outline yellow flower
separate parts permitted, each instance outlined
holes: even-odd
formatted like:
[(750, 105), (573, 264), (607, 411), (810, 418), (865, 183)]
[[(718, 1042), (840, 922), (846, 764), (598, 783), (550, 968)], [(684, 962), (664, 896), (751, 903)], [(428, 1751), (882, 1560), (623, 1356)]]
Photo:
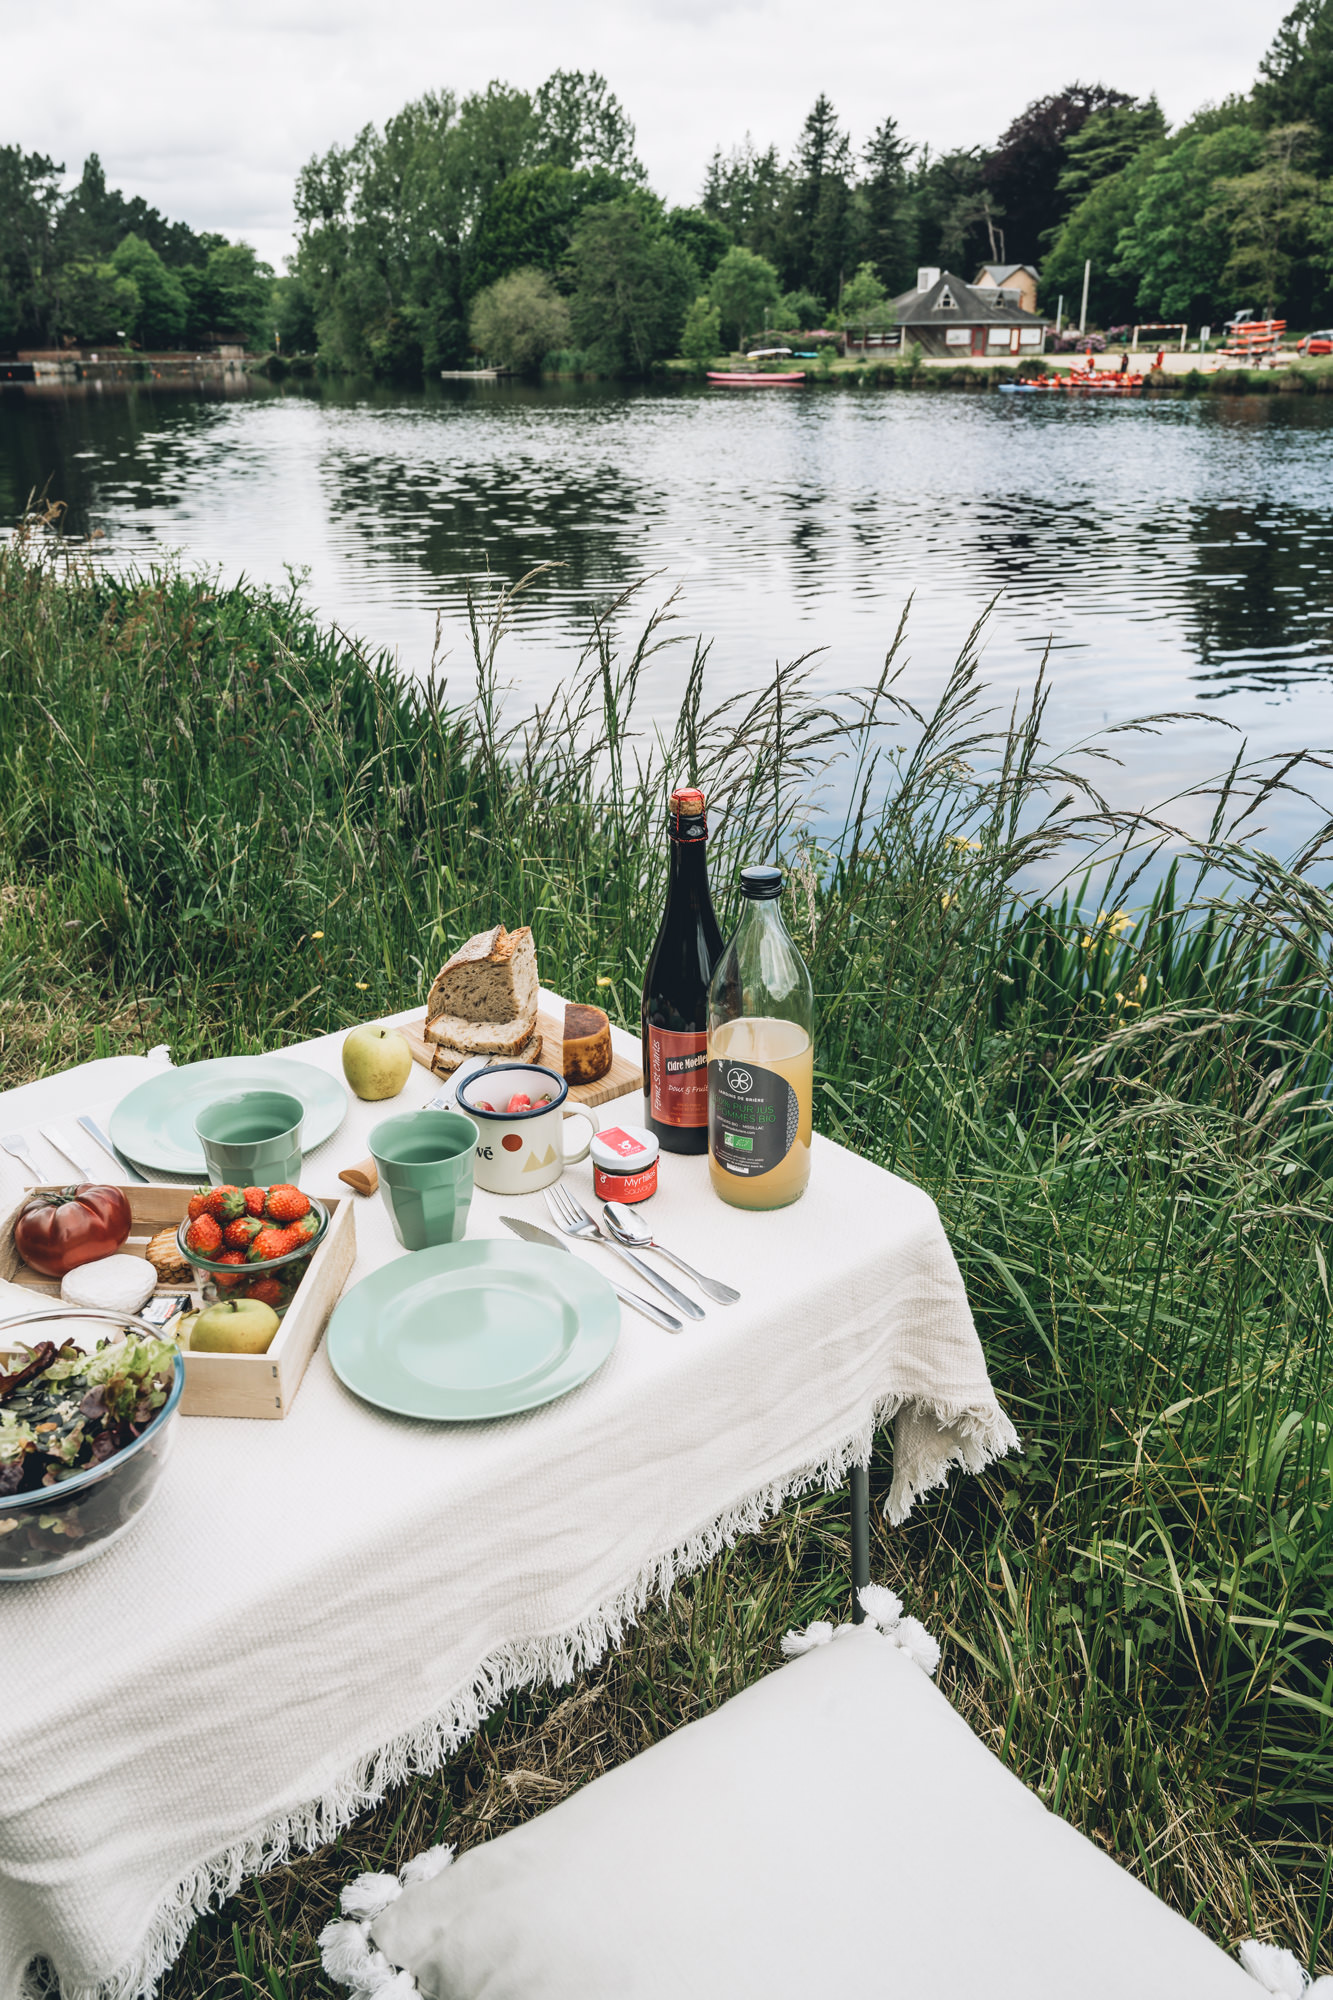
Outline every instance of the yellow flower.
[(1147, 979), (1146, 974), (1140, 974), (1137, 986), (1137, 991), (1141, 994), (1146, 990), (1147, 984)]
[(944, 893), (941, 897), (941, 909), (947, 911), (953, 900), (953, 896), (948, 893)]
[(368, 990), (368, 982), (356, 982), (357, 990)]
[(322, 939), (325, 934), (322, 930), (317, 930), (311, 933), (312, 939)]
[(598, 988), (611, 987), (614, 983), (613, 978), (606, 976), (599, 976), (595, 982)]

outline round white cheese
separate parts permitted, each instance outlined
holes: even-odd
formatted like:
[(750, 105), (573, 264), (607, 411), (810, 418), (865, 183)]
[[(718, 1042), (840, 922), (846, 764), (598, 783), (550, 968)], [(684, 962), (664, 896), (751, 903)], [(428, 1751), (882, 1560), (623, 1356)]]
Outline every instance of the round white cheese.
[(157, 1274), (153, 1266), (141, 1257), (118, 1254), (75, 1267), (65, 1275), (61, 1285), (61, 1297), (74, 1304), (103, 1307), (115, 1311), (133, 1313), (149, 1298), (157, 1285)]

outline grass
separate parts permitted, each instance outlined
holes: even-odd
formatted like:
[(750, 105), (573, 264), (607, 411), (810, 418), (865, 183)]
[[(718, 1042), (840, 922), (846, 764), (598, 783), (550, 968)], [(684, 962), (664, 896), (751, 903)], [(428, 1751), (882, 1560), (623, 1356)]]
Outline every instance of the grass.
[[(1044, 682), (1024, 714), (988, 714), (972, 635), (935, 713), (919, 717), (897, 696), (893, 651), (877, 686), (817, 700), (799, 660), (751, 695), (710, 706), (706, 649), (680, 652), (668, 614), (624, 640), (636, 606), (622, 602), (595, 625), (579, 674), (543, 708), (508, 721), (498, 674), (512, 591), (475, 615), (476, 696), (452, 707), (439, 681), (413, 690), (289, 598), (164, 572), (118, 578), (84, 573), (33, 523), (0, 561), (0, 1084), (96, 1054), (168, 1040), (178, 1059), (274, 1045), (408, 1005), (459, 937), (499, 918), (536, 924), (545, 978), (632, 1021), (660, 898), (664, 779), (688, 772), (710, 789), (724, 924), (736, 861), (781, 852), (792, 867), (789, 917), (813, 968), (821, 1015), (815, 1116), (824, 1132), (923, 1184), (938, 1201), (965, 1275), (994, 1381), (1025, 1439), (1024, 1456), (953, 1485), (891, 1536), (877, 1523), (873, 1565), (946, 1642), (940, 1683), (980, 1733), (1037, 1793), (1223, 1943), (1255, 1931), (1333, 1969), (1327, 1848), (1333, 1791), (1333, 1397), (1327, 1223), (1333, 1135), (1325, 840), (1283, 866), (1259, 845), (1273, 791), (1323, 781), (1314, 754), (1223, 777), (1206, 842), (1112, 810), (1097, 786), (1114, 741), (1057, 760), (1043, 742)], [(197, 1928), (167, 1994), (323, 1995), (313, 1940), (347, 1875), (445, 1839), (486, 1839), (770, 1669), (786, 1626), (845, 1606), (847, 1513), (839, 1495), (804, 1500), (650, 1610), (624, 1649), (571, 1687), (516, 1695), (445, 1772), (405, 1787), (328, 1849), (253, 1883)], [(656, 738), (635, 720), (642, 684), (676, 658), (690, 669), (677, 724)], [(808, 808), (834, 757), (852, 807), (836, 835), (817, 839)], [(1035, 900), (1022, 886), (1072, 854), (1099, 876)], [(886, 1491), (887, 1443), (872, 1476)]]

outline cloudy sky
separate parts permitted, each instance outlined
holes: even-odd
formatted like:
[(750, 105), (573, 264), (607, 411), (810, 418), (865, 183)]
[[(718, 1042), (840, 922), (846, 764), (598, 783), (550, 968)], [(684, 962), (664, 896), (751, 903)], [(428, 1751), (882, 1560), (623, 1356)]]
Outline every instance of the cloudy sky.
[(4, 0), (0, 16), (0, 141), (51, 154), (75, 172), (88, 151), (99, 150), (111, 182), (196, 226), (247, 238), (276, 263), (291, 245), (290, 198), (295, 171), (307, 158), (435, 85), (466, 92), (496, 77), (531, 88), (555, 67), (601, 69), (637, 123), (640, 151), (656, 187), (675, 202), (694, 199), (708, 153), (752, 134), (787, 150), (815, 93), (827, 90), (858, 143), (887, 112), (910, 138), (936, 147), (992, 141), (1022, 104), (1073, 79), (1103, 82), (1140, 95), (1156, 89), (1170, 120), (1180, 121), (1203, 101), (1246, 88), (1289, 0), (1227, 0), (1210, 10), (1076, 5), (1067, 0), (955, 0), (948, 7), (896, 0), (824, 10), (790, 0), (646, 0), (614, 7), (595, 0), (496, 0), (479, 7), (399, 0), (389, 9), (351, 0), (193, 0), (179, 8), (141, 0), (66, 0), (56, 12)]

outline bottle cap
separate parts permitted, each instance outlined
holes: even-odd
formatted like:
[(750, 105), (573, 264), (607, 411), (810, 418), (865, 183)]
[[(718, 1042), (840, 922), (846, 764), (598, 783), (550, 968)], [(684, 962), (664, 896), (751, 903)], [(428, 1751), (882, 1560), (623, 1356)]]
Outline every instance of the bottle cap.
[(769, 900), (781, 897), (784, 881), (783, 872), (779, 867), (768, 865), (755, 865), (740, 869), (741, 894), (748, 900)]
[(644, 1171), (659, 1154), (659, 1142), (656, 1136), (637, 1126), (617, 1125), (598, 1132), (591, 1141), (591, 1158), (598, 1167), (615, 1173), (634, 1174)]
[(696, 841), (706, 837), (705, 796), (699, 787), (678, 787), (671, 792), (669, 803), (669, 831), (677, 840)]

